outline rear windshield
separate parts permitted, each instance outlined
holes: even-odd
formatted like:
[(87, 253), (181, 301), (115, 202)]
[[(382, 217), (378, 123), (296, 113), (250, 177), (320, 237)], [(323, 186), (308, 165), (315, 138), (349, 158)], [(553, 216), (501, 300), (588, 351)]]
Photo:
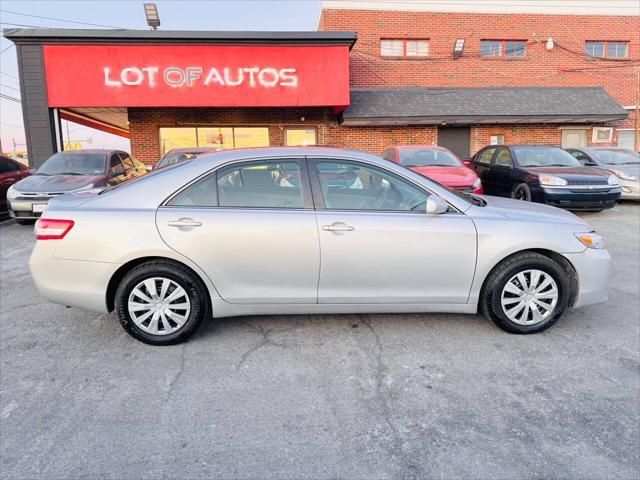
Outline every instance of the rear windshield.
[(558, 147), (538, 147), (533, 146), (529, 147), (513, 147), (513, 151), (518, 164), (522, 167), (550, 167), (554, 166), (563, 167), (579, 167), (583, 166), (576, 158), (564, 150)]
[(106, 174), (106, 161), (107, 155), (104, 153), (89, 153), (81, 152), (60, 152), (53, 155), (37, 170), (36, 174), (41, 175), (56, 175), (60, 174), (79, 175), (88, 175), (93, 176)]
[(631, 150), (613, 150), (599, 149), (597, 150), (590, 150), (589, 154), (597, 160), (602, 163), (613, 165), (636, 164), (640, 163), (640, 154)]
[(399, 163), (406, 167), (442, 166), (461, 166), (461, 162), (454, 156), (446, 151), (431, 149), (401, 149), (398, 151), (399, 155)]
[(170, 172), (174, 171), (175, 169), (183, 167), (191, 163), (191, 160), (175, 163), (159, 170), (155, 170), (147, 174), (132, 178), (123, 182), (106, 188), (99, 192), (99, 194), (103, 194), (123, 187), (145, 181), (158, 175), (163, 175)]
[(194, 157), (205, 152), (177, 152), (173, 153), (169, 152), (160, 160), (156, 166), (156, 169), (165, 167), (181, 161), (183, 161)]

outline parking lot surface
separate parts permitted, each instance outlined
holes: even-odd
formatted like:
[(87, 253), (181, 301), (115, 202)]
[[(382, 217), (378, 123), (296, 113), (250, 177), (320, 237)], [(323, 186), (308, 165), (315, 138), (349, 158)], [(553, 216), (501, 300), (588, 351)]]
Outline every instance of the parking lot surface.
[(553, 328), (539, 335), (517, 336), (505, 333), (480, 316), (432, 314), (412, 315), (258, 316), (208, 321), (187, 344), (158, 348), (139, 343), (123, 332), (114, 315), (102, 315), (51, 304), (37, 296), (26, 265), (33, 242), (33, 229), (11, 223), (0, 226), (1, 273), (0, 320), (0, 478), (304, 478), (317, 479), (332, 478), (584, 478), (637, 479), (640, 475), (640, 206), (628, 203), (598, 214), (582, 214), (603, 236), (616, 264), (608, 303), (570, 312)]

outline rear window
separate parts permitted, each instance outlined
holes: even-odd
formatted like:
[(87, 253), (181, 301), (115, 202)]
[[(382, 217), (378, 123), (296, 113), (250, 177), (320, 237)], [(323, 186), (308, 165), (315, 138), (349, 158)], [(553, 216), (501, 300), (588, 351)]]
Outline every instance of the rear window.
[(442, 150), (430, 149), (403, 149), (399, 151), (399, 161), (401, 165), (408, 167), (442, 166), (450, 166), (454, 167), (462, 165), (460, 161), (454, 156), (448, 152)]
[(173, 171), (174, 169), (181, 168), (189, 164), (192, 160), (187, 160), (187, 161), (176, 163), (165, 168), (159, 170), (155, 170), (144, 175), (134, 177), (121, 183), (116, 185), (110, 186), (98, 193), (103, 194), (120, 188), (141, 182), (143, 182), (158, 175), (163, 175)]

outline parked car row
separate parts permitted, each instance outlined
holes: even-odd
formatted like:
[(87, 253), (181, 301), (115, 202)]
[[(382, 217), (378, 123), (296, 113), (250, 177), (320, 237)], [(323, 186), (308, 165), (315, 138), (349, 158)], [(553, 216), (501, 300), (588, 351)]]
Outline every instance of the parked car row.
[(582, 210), (599, 211), (613, 207), (619, 198), (640, 200), (640, 155), (630, 150), (611, 148), (590, 148), (563, 149), (556, 146), (534, 145), (499, 145), (487, 146), (479, 151), (467, 162), (463, 162), (450, 151), (441, 146), (395, 146), (387, 148), (382, 154), (385, 159), (405, 166), (418, 173), (453, 189), (470, 193), (507, 197), (527, 201), (547, 204), (572, 210)]

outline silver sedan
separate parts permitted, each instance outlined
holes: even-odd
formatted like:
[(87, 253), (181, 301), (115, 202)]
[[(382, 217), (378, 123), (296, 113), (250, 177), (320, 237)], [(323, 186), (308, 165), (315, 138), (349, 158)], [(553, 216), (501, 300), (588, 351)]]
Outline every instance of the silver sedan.
[(253, 149), (219, 152), (188, 160), (103, 191), (68, 194), (54, 199), (34, 228), (37, 240), (30, 261), (31, 273), (41, 295), (54, 302), (101, 312), (115, 311), (124, 329), (138, 340), (157, 345), (177, 343), (188, 338), (207, 317), (265, 314), (284, 314), (406, 312), (450, 312), (476, 314), (478, 309), (505, 331), (522, 334), (539, 332), (553, 325), (567, 309), (606, 301), (610, 259), (599, 237), (588, 224), (572, 214), (553, 207), (508, 199), (457, 193), (399, 165), (365, 153), (329, 148), (314, 147)]

